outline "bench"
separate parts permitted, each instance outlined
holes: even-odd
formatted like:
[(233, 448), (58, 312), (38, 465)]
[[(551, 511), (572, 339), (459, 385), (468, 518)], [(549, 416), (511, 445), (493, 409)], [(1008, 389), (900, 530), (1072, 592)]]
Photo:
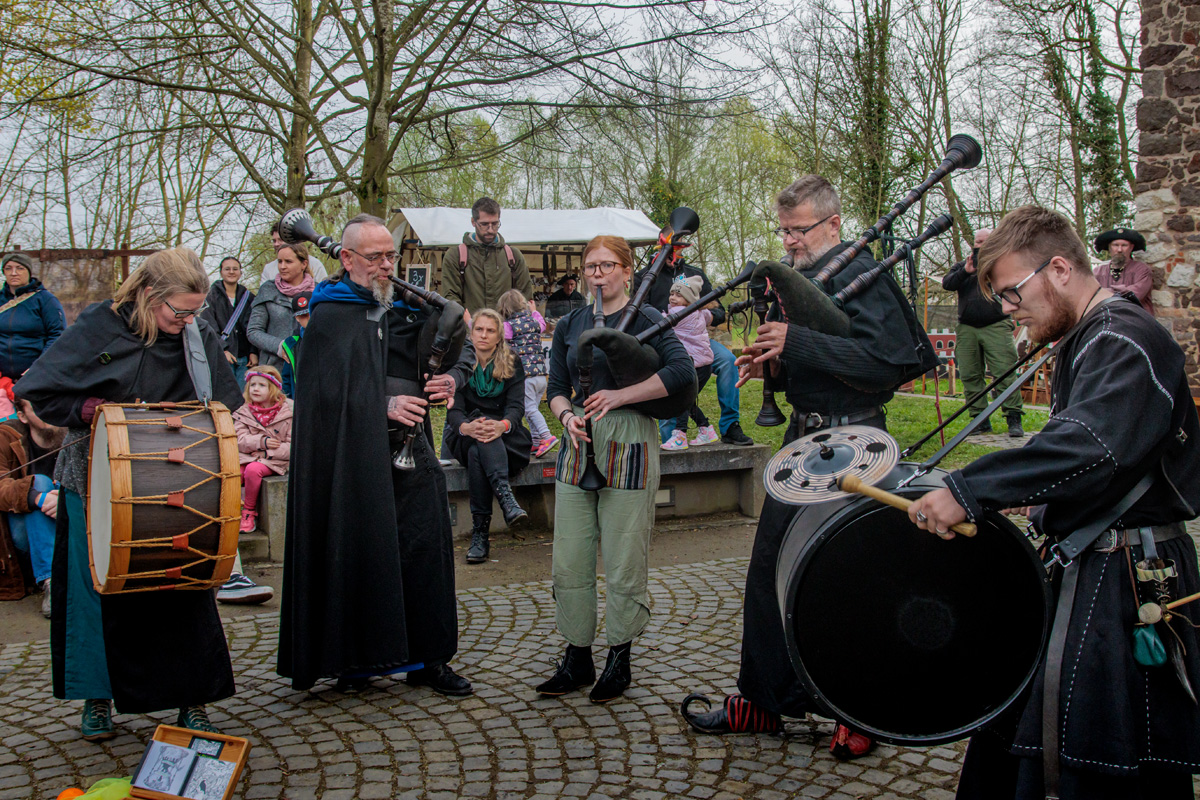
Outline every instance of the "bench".
[[(660, 453), (660, 486), (657, 497), (657, 519), (737, 510), (747, 516), (758, 517), (764, 498), (763, 471), (773, 452), (767, 445), (739, 446), (716, 443), (684, 450)], [(272, 476), (264, 478), (258, 531), (240, 536), (239, 547), (245, 561), (282, 562), (286, 524), (287, 476)], [(514, 495), (530, 517), (529, 526), (535, 529), (552, 530), (554, 514), (554, 480), (557, 451), (533, 461), (512, 482)], [(456, 538), (469, 538), (471, 526), (466, 468), (455, 462), (445, 468), (453, 533)], [(502, 514), (493, 504), (492, 531), (505, 530)]]

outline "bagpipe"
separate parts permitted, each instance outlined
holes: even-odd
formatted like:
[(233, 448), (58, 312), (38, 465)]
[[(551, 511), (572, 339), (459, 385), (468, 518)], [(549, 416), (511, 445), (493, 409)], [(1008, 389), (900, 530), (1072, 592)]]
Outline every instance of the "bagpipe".
[[(982, 150), (973, 137), (957, 133), (948, 141), (947, 152), (939, 166), (919, 185), (911, 190), (857, 239), (834, 257), (811, 279), (803, 275), (785, 260), (759, 262), (749, 281), (750, 304), (762, 325), (772, 301), (778, 302), (785, 319), (790, 324), (802, 325), (820, 333), (844, 337), (850, 336), (850, 318), (844, 309), (847, 302), (867, 289), (879, 278), (932, 238), (950, 229), (954, 220), (947, 214), (940, 215), (917, 237), (907, 242), (874, 267), (860, 274), (840, 290), (831, 294), (828, 289), (829, 282), (885, 231), (897, 217), (913, 205), (933, 186), (956, 169), (972, 169), (982, 161)], [(787, 419), (779, 410), (773, 396), (774, 389), (768, 369), (764, 369), (764, 390), (763, 411), (755, 422), (761, 426), (782, 425)], [(922, 364), (920, 372), (926, 371), (936, 364)]]
[[(424, 364), (427, 369), (419, 370), (420, 382), (424, 385), (424, 376), (439, 374), (446, 371), (456, 363), (465, 343), (466, 333), (463, 306), (437, 293), (390, 275), (389, 280), (400, 292), (401, 298), (406, 304), (428, 310), (430, 315), (418, 338), (418, 364)], [(311, 216), (303, 209), (292, 209), (284, 214), (279, 226), (280, 238), (287, 243), (309, 242), (335, 260), (339, 260), (343, 245), (330, 237), (318, 234), (315, 230)], [(415, 462), (412, 455), (412, 443), (416, 428), (410, 427), (405, 434), (403, 443), (393, 463), (396, 468), (404, 470), (415, 469)]]

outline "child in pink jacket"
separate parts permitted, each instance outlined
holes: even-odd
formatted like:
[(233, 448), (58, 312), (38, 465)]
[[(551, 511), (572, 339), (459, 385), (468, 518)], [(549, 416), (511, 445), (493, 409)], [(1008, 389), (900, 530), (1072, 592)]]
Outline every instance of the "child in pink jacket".
[(253, 531), (257, 525), (259, 497), (263, 478), (271, 474), (286, 475), (289, 461), (293, 403), (284, 396), (281, 375), (273, 366), (260, 366), (247, 372), (244, 393), (246, 403), (233, 414), (238, 443), (244, 491), (243, 508), (240, 531), (245, 532)]

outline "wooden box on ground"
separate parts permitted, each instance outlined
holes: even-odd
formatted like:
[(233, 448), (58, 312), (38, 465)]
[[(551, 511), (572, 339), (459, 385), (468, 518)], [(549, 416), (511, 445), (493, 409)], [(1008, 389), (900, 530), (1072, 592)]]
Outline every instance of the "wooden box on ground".
[[(215, 733), (202, 732), (168, 725), (159, 725), (152, 738), (152, 744), (146, 748), (148, 755), (155, 741), (195, 751), (199, 754), (212, 757), (232, 765), (232, 771), (220, 800), (230, 800), (233, 796), (247, 762), (250, 744), (246, 739)], [(143, 787), (133, 786), (130, 793), (132, 797), (148, 800), (179, 800), (184, 796), (148, 789)], [(135, 783), (146, 764), (145, 755), (134, 776)], [(216, 797), (212, 794), (204, 794), (205, 800)]]

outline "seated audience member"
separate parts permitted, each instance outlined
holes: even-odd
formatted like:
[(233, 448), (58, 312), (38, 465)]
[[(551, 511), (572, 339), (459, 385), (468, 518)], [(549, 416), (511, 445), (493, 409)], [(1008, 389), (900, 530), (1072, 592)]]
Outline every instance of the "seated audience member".
[[(706, 309), (688, 316), (675, 324), (674, 331), (691, 357), (697, 373), (698, 385), (702, 391), (710, 375), (714, 356), (709, 337), (708, 328), (712, 321), (712, 312)], [(691, 445), (703, 445), (715, 442), (720, 438), (697, 403), (693, 403), (689, 412), (675, 419), (660, 420), (659, 425), (661, 434), (666, 441), (660, 446), (664, 450), (682, 450)], [(673, 281), (670, 291), (667, 317), (679, 314), (683, 308), (698, 299), (703, 280), (699, 277), (681, 275)], [(686, 435), (689, 414), (698, 423), (697, 437), (689, 442)]]
[[(0, 510), (3, 514), (0, 527), (16, 549), (30, 558), (34, 582), (43, 592), (42, 615), (49, 619), (51, 612), (50, 584), (58, 500), (58, 485), (52, 480), (57, 456), (46, 455), (61, 446), (67, 429), (46, 424), (36, 415), (28, 402), (18, 399), (17, 419), (0, 425), (0, 474), (9, 473), (0, 479)], [(10, 564), (10, 574), (20, 577), (20, 569)], [(23, 584), (17, 597), (24, 596)]]
[[(244, 496), (240, 531), (245, 534), (256, 529), (264, 477), (271, 475), (282, 475), (287, 473), (289, 459), (292, 422), (292, 403), (283, 395), (280, 372), (273, 367), (266, 366), (247, 371), (247, 381), (243, 396), (246, 402), (233, 415), (238, 441)], [(251, 604), (264, 602), (274, 596), (271, 587), (257, 585), (243, 574), (239, 556), (229, 580), (218, 593), (218, 600), (227, 603)]]
[(541, 333), (545, 331), (546, 323), (531, 301), (526, 301), (520, 290), (511, 290), (500, 297), (497, 310), (504, 319), (504, 336), (511, 348), (520, 358), (525, 374), (525, 416), (529, 423), (533, 441), (532, 458), (540, 458), (554, 448), (559, 441), (550, 431), (540, 410), (540, 404), (547, 385), (548, 366), (542, 350)]
[(512, 526), (528, 517), (516, 500), (509, 482), (530, 460), (531, 436), (522, 424), (525, 396), (523, 366), (504, 339), (502, 333), (503, 320), (493, 309), (479, 309), (472, 320), (471, 339), (475, 349), (476, 365), (465, 384), (457, 390), (453, 403), (447, 414), (447, 446), (459, 462), (466, 466), (473, 525), (471, 544), (466, 555), (467, 563), (481, 563), (487, 560), (490, 548), (488, 533), (490, 528), (493, 494), (499, 503), (507, 525)]

